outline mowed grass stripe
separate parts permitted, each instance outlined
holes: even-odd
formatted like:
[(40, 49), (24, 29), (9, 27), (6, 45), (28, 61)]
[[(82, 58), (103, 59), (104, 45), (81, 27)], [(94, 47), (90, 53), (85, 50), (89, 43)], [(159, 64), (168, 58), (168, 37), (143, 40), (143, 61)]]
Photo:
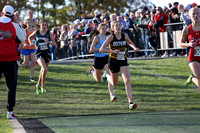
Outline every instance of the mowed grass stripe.
[[(152, 75), (154, 73), (161, 75), (168, 78), (174, 79), (178, 82), (183, 83), (187, 78), (191, 72), (188, 66), (186, 58), (177, 58), (175, 59), (149, 60), (129, 60), (129, 64), (146, 71), (151, 72), (151, 74), (130, 67), (131, 81), (133, 92), (133, 98), (134, 102), (138, 103), (138, 108), (134, 111), (128, 110), (128, 103), (121, 75), (119, 73), (119, 85), (113, 91), (118, 95), (118, 99), (115, 103), (110, 103), (109, 98), (109, 93), (107, 87), (107, 83), (102, 82), (98, 83), (93, 79), (92, 75), (85, 75), (85, 72), (92, 63), (68, 64), (64, 65), (54, 65), (50, 64), (48, 70), (46, 81), (46, 85), (47, 93), (39, 95), (35, 94), (35, 83), (29, 82), (29, 76), (30, 70), (23, 67), (19, 67), (15, 113), (23, 118), (28, 117), (28, 118), (37, 117), (49, 117), (60, 116), (77, 115), (98, 114), (121, 113), (138, 113), (164, 111), (185, 110), (200, 110), (200, 95), (196, 89), (185, 87), (183, 85), (171, 82), (158, 76)], [(3, 77), (0, 81), (0, 117), (5, 119), (6, 115), (6, 89)], [(39, 76), (40, 67), (36, 67), (34, 77), (37, 82), (38, 74)]]

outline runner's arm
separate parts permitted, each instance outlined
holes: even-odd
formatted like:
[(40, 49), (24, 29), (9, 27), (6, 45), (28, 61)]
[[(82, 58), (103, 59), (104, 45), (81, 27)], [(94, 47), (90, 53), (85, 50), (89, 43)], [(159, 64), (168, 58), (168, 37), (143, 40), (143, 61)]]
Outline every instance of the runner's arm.
[(138, 49), (135, 45), (130, 39), (126, 33), (125, 34), (125, 38), (129, 46), (131, 46), (135, 51), (139, 51), (139, 47)]
[(105, 42), (103, 44), (100, 48), (99, 51), (102, 53), (112, 53), (117, 54), (121, 51), (118, 49), (113, 50), (107, 49), (107, 47), (113, 39), (113, 35), (109, 35)]
[(192, 41), (189, 43), (185, 43), (186, 39), (188, 35), (188, 27), (184, 27), (184, 29), (183, 29), (180, 41), (180, 46), (183, 47), (194, 47), (198, 44), (196, 42)]
[(36, 32), (38, 31), (34, 31), (30, 36), (29, 34), (28, 41), (30, 45), (36, 45), (32, 43), (31, 40), (32, 37), (36, 36)]
[(92, 53), (99, 51), (100, 48), (95, 49), (94, 46), (99, 43), (99, 40), (97, 36), (95, 36), (93, 40), (91, 45), (90, 50), (89, 52)]

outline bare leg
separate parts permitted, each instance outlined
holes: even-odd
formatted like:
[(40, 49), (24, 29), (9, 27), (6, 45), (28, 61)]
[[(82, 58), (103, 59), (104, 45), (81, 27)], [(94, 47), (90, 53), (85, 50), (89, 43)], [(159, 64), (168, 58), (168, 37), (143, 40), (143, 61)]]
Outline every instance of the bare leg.
[(33, 78), (33, 76), (35, 69), (35, 53), (31, 53), (31, 63), (30, 74), (30, 78)]
[(109, 97), (114, 96), (113, 90), (113, 86), (110, 81), (111, 78), (110, 73), (108, 66), (108, 64), (107, 64), (104, 66), (104, 70), (108, 71), (108, 74), (106, 74), (107, 79), (108, 83), (108, 88), (110, 95), (111, 96)]
[(130, 81), (130, 76), (129, 67), (127, 66), (122, 66), (120, 69), (122, 76), (124, 82), (127, 95), (128, 101), (129, 103), (132, 102), (132, 89)]
[(24, 60), (24, 64), (25, 68), (28, 68), (29, 64), (29, 55), (25, 56), (24, 54), (23, 58)]
[(193, 78), (192, 79), (192, 80), (196, 85), (198, 88), (200, 93), (200, 63), (196, 62), (192, 62), (188, 64), (190, 65), (189, 66), (195, 77)]
[(101, 76), (102, 70), (98, 69), (93, 68), (95, 69), (92, 71), (91, 70), (91, 74), (92, 74), (94, 79), (98, 82), (102, 81), (101, 80)]
[(38, 81), (38, 85), (40, 85), (40, 82), (42, 87), (43, 87), (45, 82), (46, 75), (48, 66), (48, 63), (45, 63), (44, 59), (43, 58), (39, 58), (37, 61), (38, 63), (41, 67), (41, 69)]

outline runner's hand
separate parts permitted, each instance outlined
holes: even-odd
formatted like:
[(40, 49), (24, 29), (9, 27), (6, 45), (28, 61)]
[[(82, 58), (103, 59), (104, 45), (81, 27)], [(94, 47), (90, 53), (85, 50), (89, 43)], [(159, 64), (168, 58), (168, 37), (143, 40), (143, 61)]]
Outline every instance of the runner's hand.
[(190, 47), (194, 47), (197, 46), (197, 42), (196, 42), (192, 40), (191, 41), (189, 44)]
[(141, 50), (138, 48), (134, 48), (135, 51), (138, 52)]
[(121, 51), (118, 49), (116, 49), (112, 51), (114, 54), (117, 54)]

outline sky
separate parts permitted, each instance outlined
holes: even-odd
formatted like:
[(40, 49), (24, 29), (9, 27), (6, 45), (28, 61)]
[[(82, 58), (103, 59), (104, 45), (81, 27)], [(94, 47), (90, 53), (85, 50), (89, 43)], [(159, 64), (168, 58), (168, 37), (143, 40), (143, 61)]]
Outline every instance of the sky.
[(200, 5), (200, 1), (198, 0), (192, 0), (191, 2), (188, 0), (151, 0), (151, 2), (155, 4), (157, 6), (162, 6), (160, 7), (168, 6), (168, 3), (172, 3), (173, 4), (175, 2), (179, 2), (179, 4), (183, 4), (185, 6), (189, 4), (196, 3), (198, 4), (196, 5)]

